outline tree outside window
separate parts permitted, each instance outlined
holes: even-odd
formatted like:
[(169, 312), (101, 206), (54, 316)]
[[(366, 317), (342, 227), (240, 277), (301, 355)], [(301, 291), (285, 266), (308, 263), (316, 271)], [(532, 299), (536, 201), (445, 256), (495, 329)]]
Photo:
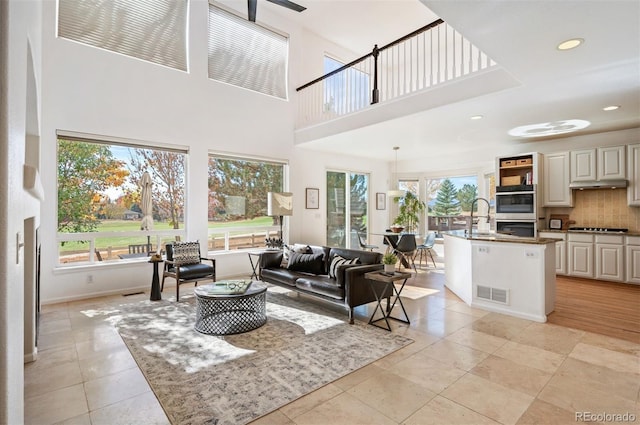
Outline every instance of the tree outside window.
[[(427, 188), (428, 228), (437, 232), (449, 230), (464, 229), (467, 225), (467, 221), (471, 213), (471, 207), (474, 199), (478, 197), (477, 177), (473, 176), (464, 176), (462, 177), (453, 177), (438, 179), (427, 179), (426, 184)], [(475, 206), (473, 211), (477, 211), (477, 206)]]
[[(175, 237), (155, 235), (153, 242), (150, 234), (142, 235), (140, 227), (142, 216), (140, 205), (141, 195), (140, 181), (144, 173), (148, 172), (152, 178), (153, 186), (152, 194), (154, 230), (181, 229), (184, 219), (184, 169), (186, 153), (132, 145), (115, 145), (97, 140), (93, 141), (59, 136), (58, 141), (57, 162), (58, 204), (58, 234), (86, 234), (86, 238), (60, 237), (59, 260), (61, 264), (90, 260), (92, 254), (88, 252), (88, 244), (92, 243), (99, 259), (116, 260), (123, 259), (123, 254), (130, 254), (130, 247), (134, 245), (148, 246), (147, 250), (157, 250), (159, 245)], [(124, 236), (113, 236), (121, 231)], [(140, 231), (140, 236), (133, 236)]]
[(265, 238), (272, 236), (270, 228), (277, 225), (278, 217), (267, 217), (267, 192), (282, 192), (284, 187), (284, 164), (250, 159), (219, 157), (212, 154), (209, 158), (208, 175), (208, 212), (209, 228), (214, 230), (211, 234), (210, 248), (216, 250), (225, 249), (225, 233), (217, 233), (217, 229), (238, 228), (230, 233), (229, 249), (235, 249), (265, 246)]

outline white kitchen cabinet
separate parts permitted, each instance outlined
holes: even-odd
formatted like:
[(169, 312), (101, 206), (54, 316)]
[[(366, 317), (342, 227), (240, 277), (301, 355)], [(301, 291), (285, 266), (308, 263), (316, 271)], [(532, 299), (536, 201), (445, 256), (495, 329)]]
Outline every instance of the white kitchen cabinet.
[(557, 152), (559, 153), (547, 154), (544, 155), (543, 180), (543, 193), (544, 197), (543, 206), (548, 207), (573, 207), (573, 198), (570, 186), (571, 179), (570, 172), (570, 156), (569, 152)]
[(574, 276), (594, 279), (594, 253), (593, 235), (589, 234), (568, 234), (568, 274)]
[(562, 239), (555, 243), (556, 250), (555, 251), (555, 266), (556, 274), (563, 275), (567, 275), (567, 250), (566, 233), (548, 232), (540, 232), (539, 236), (542, 238), (558, 239)]
[(634, 284), (640, 284), (640, 236), (628, 236), (626, 242), (626, 253), (625, 257), (626, 265), (626, 282)]
[(597, 180), (609, 180), (626, 179), (626, 146), (616, 146), (614, 147), (603, 147), (597, 149)]
[(627, 146), (628, 170), (628, 186), (627, 190), (628, 198), (628, 206), (640, 206), (640, 144), (635, 144)]
[(596, 153), (596, 149), (586, 149), (588, 150), (571, 151), (570, 158), (571, 178), (571, 182), (586, 181), (595, 181), (597, 178), (596, 164), (597, 158)]
[(615, 235), (595, 235), (595, 278), (598, 279), (624, 282), (624, 257), (625, 253), (624, 246), (624, 237)]
[(571, 182), (590, 181), (611, 180), (626, 179), (626, 146), (616, 146), (614, 147), (604, 147), (595, 149), (588, 149), (571, 152)]

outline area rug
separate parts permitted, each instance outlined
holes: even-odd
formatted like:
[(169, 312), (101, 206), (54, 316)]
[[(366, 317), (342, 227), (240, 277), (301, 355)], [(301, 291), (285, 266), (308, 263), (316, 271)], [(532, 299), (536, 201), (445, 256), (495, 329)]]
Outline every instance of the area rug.
[(112, 316), (114, 323), (170, 420), (174, 424), (241, 424), (249, 422), (413, 342), (412, 340), (357, 321), (355, 325), (349, 325), (346, 313), (336, 313), (309, 302), (278, 293), (267, 292), (267, 323), (260, 328), (247, 333), (222, 337), (203, 335), (193, 329), (195, 318), (195, 299), (193, 295), (181, 297), (181, 303), (170, 301), (145, 301), (123, 305), (120, 314)]

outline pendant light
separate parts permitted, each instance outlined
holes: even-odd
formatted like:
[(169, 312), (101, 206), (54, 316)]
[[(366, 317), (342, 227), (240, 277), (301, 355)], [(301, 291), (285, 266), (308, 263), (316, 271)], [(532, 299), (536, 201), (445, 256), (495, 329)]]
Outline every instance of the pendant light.
[[(387, 192), (387, 196), (393, 199), (396, 198), (404, 197), (405, 195), (405, 191), (397, 189), (393, 189), (395, 190), (390, 190)], [(394, 176), (397, 180), (398, 173), (397, 175), (397, 163), (398, 159), (397, 157), (399, 148), (400, 147), (396, 146), (392, 148), (395, 152), (395, 172)]]

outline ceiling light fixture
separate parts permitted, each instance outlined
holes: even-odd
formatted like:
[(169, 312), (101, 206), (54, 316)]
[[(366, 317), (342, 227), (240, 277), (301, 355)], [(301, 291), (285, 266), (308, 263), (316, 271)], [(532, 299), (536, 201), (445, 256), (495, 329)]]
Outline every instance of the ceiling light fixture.
[(512, 136), (533, 138), (531, 137), (540, 137), (567, 133), (577, 131), (588, 127), (591, 123), (585, 120), (572, 119), (570, 120), (566, 120), (535, 124), (516, 127), (508, 131), (508, 134)]
[(479, 120), (483, 118), (483, 115), (475, 115), (470, 117), (471, 120)]
[(621, 107), (618, 105), (611, 105), (603, 108), (604, 111), (611, 111), (619, 109)]
[(558, 44), (557, 49), (563, 51), (570, 50), (575, 48), (581, 45), (584, 41), (584, 39), (580, 38), (573, 38), (575, 39), (570, 39), (562, 42)]
[[(395, 190), (389, 190), (386, 195), (393, 199), (396, 198), (404, 197), (405, 195), (405, 191), (397, 189), (393, 189)], [(397, 163), (398, 159), (397, 158), (399, 148), (400, 147), (396, 146), (392, 148), (395, 152), (395, 174), (394, 176), (397, 180), (398, 173), (397, 175)]]

